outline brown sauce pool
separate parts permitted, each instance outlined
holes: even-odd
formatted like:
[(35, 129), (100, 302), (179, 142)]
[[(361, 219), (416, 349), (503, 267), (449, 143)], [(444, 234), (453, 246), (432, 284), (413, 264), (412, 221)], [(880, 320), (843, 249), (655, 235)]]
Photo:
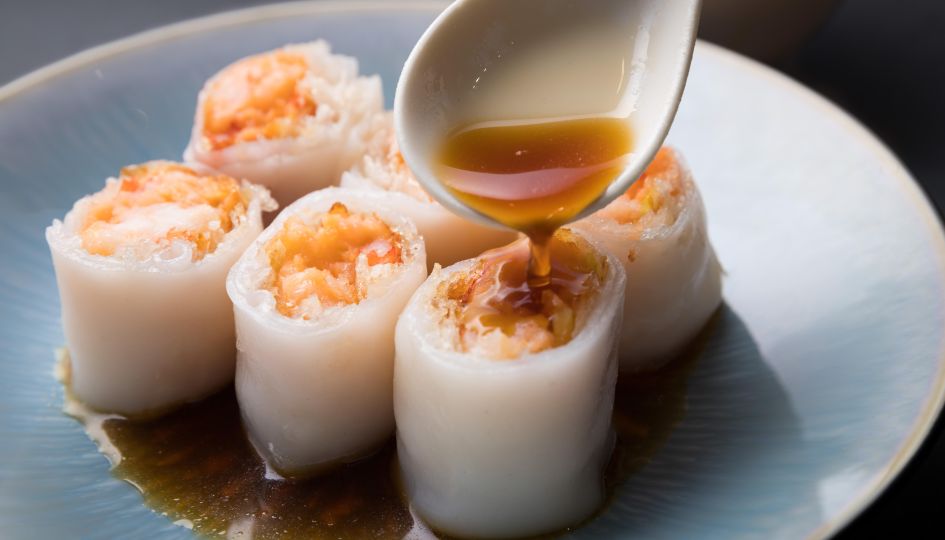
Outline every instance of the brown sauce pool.
[[(392, 538), (436, 538), (429, 530), (414, 520), (396, 482), (396, 446), (393, 439), (373, 456), (320, 477), (304, 481), (289, 481), (267, 478), (266, 467), (252, 449), (243, 430), (233, 388), (229, 388), (212, 397), (155, 420), (132, 421), (110, 415), (90, 413), (66, 396), (65, 411), (84, 423), (89, 434), (113, 463), (113, 475), (136, 486), (148, 507), (203, 536), (229, 538)], [(611, 496), (615, 489), (649, 461), (685, 414), (686, 383), (714, 323), (714, 317), (687, 353), (656, 373), (622, 378), (618, 383), (613, 421), (618, 439), (605, 479)]]

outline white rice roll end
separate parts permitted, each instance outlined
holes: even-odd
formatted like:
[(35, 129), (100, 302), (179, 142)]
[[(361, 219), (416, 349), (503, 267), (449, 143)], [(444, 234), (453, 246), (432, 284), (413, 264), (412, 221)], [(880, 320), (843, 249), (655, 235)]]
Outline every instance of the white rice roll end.
[[(205, 397), (234, 380), (235, 342), (232, 306), (226, 293), (225, 282), (229, 268), (262, 230), (262, 212), (276, 209), (266, 189), (245, 182), (238, 188), (246, 199), (245, 214), (238, 218), (213, 251), (195, 261), (195, 246), (181, 239), (158, 244), (147, 238), (201, 223), (208, 208), (202, 205), (181, 208), (171, 203), (153, 205), (128, 214), (128, 219), (104, 226), (93, 240), (116, 251), (108, 255), (90, 253), (83, 245), (82, 228), (89, 220), (99, 197), (109, 197), (121, 189), (123, 179), (110, 178), (104, 192), (80, 199), (62, 221), (56, 220), (46, 231), (59, 290), (63, 327), (71, 363), (71, 389), (79, 399), (96, 410), (133, 415), (152, 415), (178, 405)], [(178, 167), (164, 162), (153, 162), (136, 167)]]
[(504, 245), (514, 240), (519, 234), (511, 230), (487, 226), (464, 218), (448, 210), (429, 196), (420, 185), (404, 161), (394, 134), (392, 116), (388, 111), (377, 115), (372, 123), (371, 137), (364, 157), (342, 175), (341, 187), (401, 193), (406, 197), (391, 200), (391, 204), (415, 223), (425, 242), (429, 269), (435, 264), (447, 266), (459, 261), (474, 257), (489, 249)]
[[(268, 187), (278, 202), (284, 206), (311, 191), (338, 184), (341, 174), (363, 156), (369, 133), (370, 119), (383, 108), (382, 86), (379, 76), (359, 77), (357, 59), (331, 53), (329, 44), (320, 40), (310, 43), (293, 45), (240, 60), (223, 69), (207, 82), (199, 94), (191, 139), (184, 153), (184, 160), (200, 162), (237, 177), (245, 178)], [(284, 95), (290, 87), (295, 89), (291, 96)], [(295, 64), (300, 59), (302, 68)]]
[(699, 332), (721, 302), (721, 268), (707, 234), (705, 207), (691, 173), (677, 151), (663, 147), (634, 188), (605, 208), (573, 225), (621, 261), (629, 278), (620, 343), (620, 370), (625, 373), (651, 371), (659, 368), (680, 354)]
[(442, 285), (472, 269), (476, 261), (463, 261), (445, 269), (436, 268), (405, 308), (397, 324), (394, 402), (398, 434), (398, 455), (404, 484), (413, 509), (435, 530), (462, 537), (521, 537), (556, 531), (579, 523), (599, 509), (605, 495), (603, 472), (613, 448), (612, 413), (617, 370), (616, 343), (624, 297), (625, 277), (619, 262), (607, 256), (607, 275), (588, 307), (586, 319), (566, 344), (504, 360), (457, 350), (444, 327), (451, 324), (434, 303)]
[[(303, 476), (322, 472), (336, 464), (355, 460), (378, 448), (393, 432), (392, 388), (395, 322), (410, 296), (426, 277), (425, 248), (413, 224), (388, 206), (385, 194), (368, 194), (337, 188), (329, 188), (308, 194), (285, 209), (244, 254), (228, 276), (227, 289), (235, 307), (238, 348), (236, 391), (243, 419), (252, 443), (273, 469), (286, 476)], [(357, 303), (324, 306), (316, 296), (299, 303), (291, 317), (282, 312), (269, 283), (275, 274), (267, 248), (282, 233), (290, 219), (304, 219), (307, 227), (335, 208), (338, 202), (352, 214), (377, 216), (400, 240), (401, 263), (368, 266), (358, 254), (356, 286), (361, 297)]]

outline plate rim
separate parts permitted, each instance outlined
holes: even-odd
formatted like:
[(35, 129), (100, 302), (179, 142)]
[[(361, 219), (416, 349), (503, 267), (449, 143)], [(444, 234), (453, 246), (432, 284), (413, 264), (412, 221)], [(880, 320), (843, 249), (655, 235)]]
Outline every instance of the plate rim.
[[(719, 59), (739, 65), (749, 71), (786, 89), (837, 122), (838, 126), (857, 138), (883, 164), (885, 169), (901, 186), (929, 230), (940, 265), (945, 265), (945, 222), (937, 207), (908, 169), (882, 140), (871, 130), (839, 105), (789, 76), (756, 60), (714, 44), (699, 39), (699, 45)], [(939, 353), (935, 378), (928, 390), (925, 402), (916, 416), (909, 434), (902, 441), (898, 449), (868, 485), (831, 521), (826, 521), (808, 535), (808, 540), (831, 538), (850, 524), (873, 504), (884, 493), (916, 456), (943, 415), (945, 408), (945, 331), (939, 333)], [(939, 273), (939, 279), (945, 282), (945, 274)]]
[[(85, 49), (22, 75), (0, 87), (0, 105), (53, 79), (111, 57), (204, 31), (251, 24), (258, 22), (289, 17), (293, 15), (384, 10), (389, 11), (424, 11), (444, 8), (451, 2), (442, 0), (306, 0), (268, 4), (222, 11), (156, 27)], [(702, 52), (780, 86), (837, 122), (839, 126), (859, 140), (883, 165), (886, 172), (898, 182), (928, 228), (941, 266), (945, 268), (945, 227), (937, 207), (903, 163), (879, 137), (842, 107), (786, 74), (753, 59), (699, 38), (697, 46)], [(830, 538), (845, 528), (866, 510), (884, 493), (916, 456), (939, 420), (945, 407), (945, 332), (941, 333), (936, 375), (910, 431), (897, 450), (868, 485), (832, 520), (826, 521), (807, 535), (808, 540)], [(945, 281), (945, 272), (938, 277)]]

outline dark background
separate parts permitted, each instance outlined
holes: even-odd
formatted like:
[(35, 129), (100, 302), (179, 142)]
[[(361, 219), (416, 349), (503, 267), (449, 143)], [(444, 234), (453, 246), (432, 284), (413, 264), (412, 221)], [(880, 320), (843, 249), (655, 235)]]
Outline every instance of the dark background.
[[(937, 208), (945, 208), (945, 0), (845, 0), (797, 47), (787, 54), (764, 55), (764, 61), (829, 98), (856, 117), (886, 143), (916, 177)], [(264, 0), (62, 0), (0, 0), (0, 85), (41, 66), (80, 50), (157, 26), (218, 11), (264, 3)], [(945, 430), (941, 417), (918, 455), (880, 500), (843, 532), (838, 538), (893, 537), (945, 537)]]

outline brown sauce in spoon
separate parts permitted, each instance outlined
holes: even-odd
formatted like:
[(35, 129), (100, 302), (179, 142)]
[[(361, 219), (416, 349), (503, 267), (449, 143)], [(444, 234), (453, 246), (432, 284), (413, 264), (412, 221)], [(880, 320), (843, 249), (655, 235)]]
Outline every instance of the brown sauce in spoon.
[(634, 142), (627, 119), (607, 117), (592, 117), (570, 120), (506, 123), (481, 123), (456, 130), (447, 137), (440, 151), (434, 168), (444, 186), (469, 207), (505, 225), (525, 233), (531, 240), (530, 283), (537, 288), (547, 286), (551, 267), (549, 241), (556, 229), (574, 218), (597, 199), (622, 170)]

